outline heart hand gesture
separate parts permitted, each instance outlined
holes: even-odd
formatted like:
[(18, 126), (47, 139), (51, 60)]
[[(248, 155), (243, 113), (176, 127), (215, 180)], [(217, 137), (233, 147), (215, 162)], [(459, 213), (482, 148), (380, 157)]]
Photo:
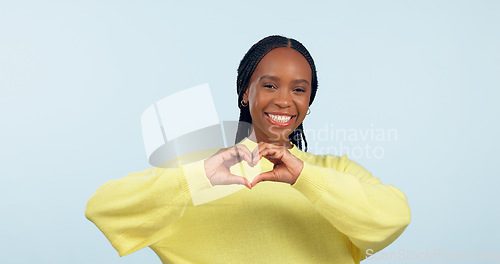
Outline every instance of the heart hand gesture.
[[(273, 181), (294, 184), (299, 176), (303, 168), (303, 161), (291, 154), (289, 150), (284, 147), (261, 141), (252, 153), (244, 144), (239, 144), (229, 148), (222, 149), (209, 158), (205, 160), (205, 172), (212, 185), (217, 185), (240, 184), (244, 185), (248, 188), (251, 188), (262, 181)], [(252, 167), (256, 165), (263, 157), (267, 159), (274, 164), (273, 170), (262, 173), (256, 176), (251, 184), (246, 178), (235, 175), (230, 172), (230, 167), (244, 160)]]
[(258, 152), (253, 156), (253, 161), (259, 161), (263, 157), (267, 159), (274, 164), (273, 170), (261, 173), (255, 177), (251, 184), (251, 188), (261, 181), (269, 181), (282, 182), (292, 184), (294, 184), (299, 176), (304, 166), (303, 161), (295, 156), (287, 149), (281, 146), (276, 145), (264, 142), (260, 142), (256, 148)]
[(205, 168), (206, 175), (209, 180), (213, 186), (218, 185), (240, 184), (244, 185), (248, 188), (251, 188), (250, 182), (245, 178), (231, 173), (230, 168), (234, 165), (244, 160), (252, 167), (257, 163), (253, 163), (252, 156), (253, 156), (249, 149), (243, 144), (239, 144), (232, 147), (221, 149), (209, 158), (205, 160), (204, 164)]

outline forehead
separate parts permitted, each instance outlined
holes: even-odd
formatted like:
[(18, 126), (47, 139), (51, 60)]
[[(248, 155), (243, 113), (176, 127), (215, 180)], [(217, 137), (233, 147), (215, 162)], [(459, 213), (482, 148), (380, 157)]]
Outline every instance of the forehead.
[(266, 54), (259, 63), (252, 76), (252, 77), (256, 77), (264, 75), (271, 75), (279, 77), (298, 79), (305, 79), (311, 81), (312, 75), (311, 67), (303, 55), (299, 52), (292, 48), (281, 47), (273, 50)]

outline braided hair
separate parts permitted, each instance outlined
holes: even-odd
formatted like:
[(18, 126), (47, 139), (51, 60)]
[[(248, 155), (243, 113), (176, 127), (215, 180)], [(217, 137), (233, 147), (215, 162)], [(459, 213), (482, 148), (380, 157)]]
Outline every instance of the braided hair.
[[(257, 66), (264, 56), (271, 51), (277, 48), (284, 47), (292, 48), (302, 54), (310, 65), (312, 74), (311, 93), (309, 105), (311, 105), (315, 97), (318, 85), (315, 65), (313, 60), (307, 49), (299, 42), (294, 39), (276, 35), (272, 35), (264, 38), (252, 46), (242, 59), (238, 68), (237, 82), (238, 106), (240, 109), (239, 123), (235, 141), (235, 144), (239, 142), (244, 138), (250, 135), (251, 127), (247, 125), (252, 123), (249, 107), (240, 104), (247, 89), (250, 82), (250, 79)], [(306, 153), (307, 151), (307, 143), (303, 129), (303, 124), (301, 123), (289, 136), (289, 140), (300, 149), (302, 150), (302, 142), (304, 142)]]

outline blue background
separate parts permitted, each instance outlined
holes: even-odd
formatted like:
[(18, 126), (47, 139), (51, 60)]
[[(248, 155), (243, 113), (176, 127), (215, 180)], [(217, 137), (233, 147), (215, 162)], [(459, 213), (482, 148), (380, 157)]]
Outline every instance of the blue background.
[[(94, 191), (103, 183), (149, 167), (142, 142), (140, 115), (152, 103), (177, 91), (209, 82), (220, 120), (235, 120), (238, 116), (235, 82), (238, 63), (253, 43), (270, 34), (280, 34), (298, 39), (308, 48), (317, 64), (319, 84), (317, 97), (304, 124), (306, 129), (334, 128), (367, 131), (372, 128), (397, 131), (397, 139), (378, 141), (360, 139), (348, 140), (343, 143), (347, 150), (368, 144), (382, 148), (384, 155), (377, 159), (362, 155), (354, 159), (387, 184), (393, 184), (407, 195), (412, 213), (412, 222), (400, 238), (383, 251), (400, 257), (389, 261), (376, 257), (363, 263), (497, 263), (500, 258), (498, 222), (499, 182), (498, 157), (500, 65), (500, 1), (339, 1), (307, 3), (303, 1), (254, 1), (250, 2), (222, 1), (21, 1), (0, 1), (0, 178), (0, 243), (2, 263), (160, 263), (155, 254), (147, 248), (121, 259), (100, 231), (84, 217), (85, 204)], [(326, 146), (339, 144), (333, 138), (319, 143)], [(453, 260), (457, 253), (466, 254), (469, 259)], [(489, 254), (490, 259), (477, 259), (478, 254)]]

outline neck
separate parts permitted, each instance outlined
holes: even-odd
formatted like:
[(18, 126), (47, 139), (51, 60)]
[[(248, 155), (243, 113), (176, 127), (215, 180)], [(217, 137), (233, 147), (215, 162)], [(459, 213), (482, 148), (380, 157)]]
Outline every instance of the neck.
[(270, 137), (256, 135), (255, 131), (252, 126), (252, 128), (250, 133), (251, 134), (247, 137), (251, 140), (257, 143), (261, 142), (265, 142), (276, 145), (284, 147), (288, 149), (291, 149), (293, 146), (290, 142), (288, 138), (286, 139), (281, 140), (277, 140), (269, 138)]

